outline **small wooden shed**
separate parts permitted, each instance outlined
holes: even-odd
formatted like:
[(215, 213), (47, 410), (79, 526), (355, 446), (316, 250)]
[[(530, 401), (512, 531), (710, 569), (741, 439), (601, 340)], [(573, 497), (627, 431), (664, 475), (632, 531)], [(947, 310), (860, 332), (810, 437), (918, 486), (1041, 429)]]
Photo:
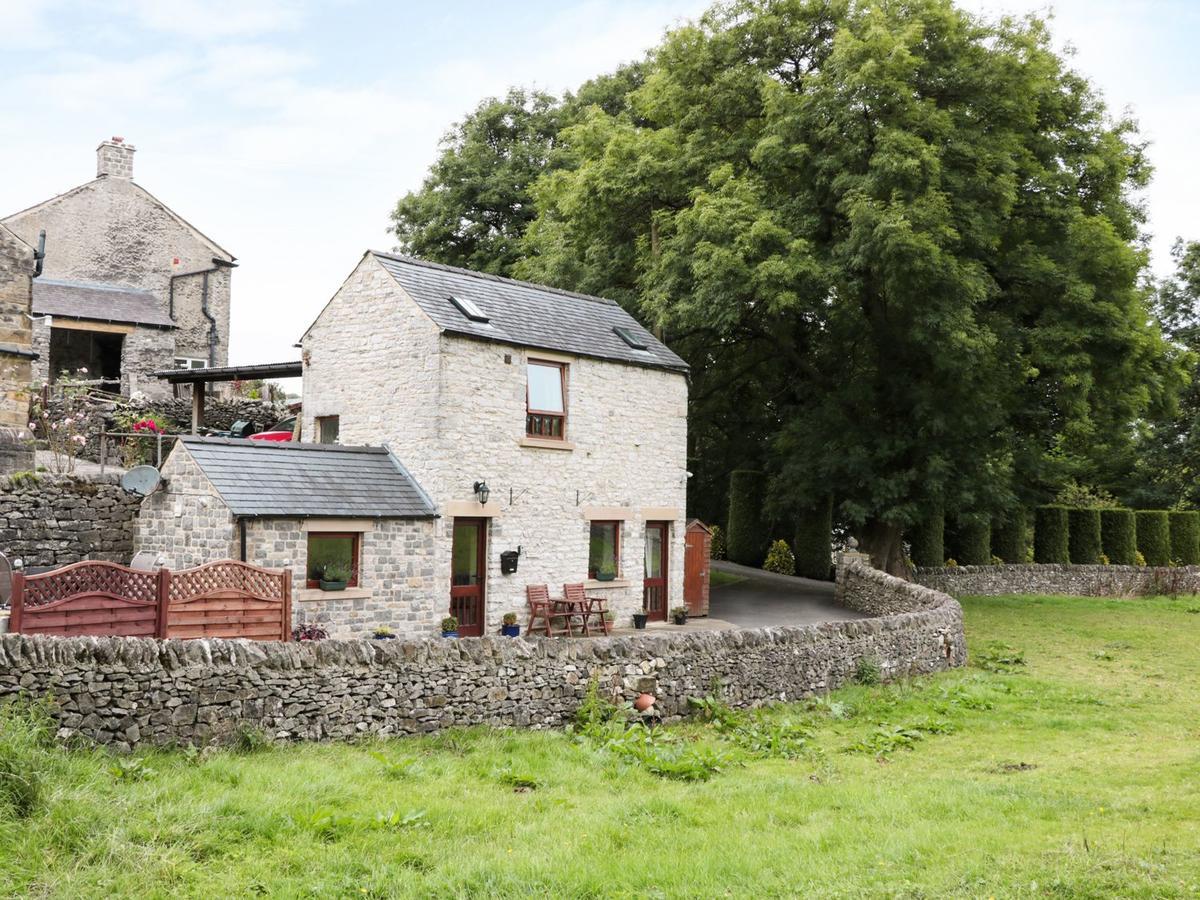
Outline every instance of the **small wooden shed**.
[(684, 600), (690, 616), (705, 616), (709, 615), (710, 583), (711, 531), (704, 523), (697, 519), (690, 519), (686, 531), (684, 566)]

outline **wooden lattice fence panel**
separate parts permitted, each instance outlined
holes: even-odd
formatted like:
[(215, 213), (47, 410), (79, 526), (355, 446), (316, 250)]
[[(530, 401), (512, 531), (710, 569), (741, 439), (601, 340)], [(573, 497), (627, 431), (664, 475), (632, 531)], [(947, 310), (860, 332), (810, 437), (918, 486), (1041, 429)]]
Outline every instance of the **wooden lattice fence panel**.
[(230, 560), (213, 563), (171, 574), (168, 581), (165, 637), (173, 638), (229, 637), (262, 640), (287, 640), (290, 636), (291, 604), (291, 574), (288, 570), (274, 571)]

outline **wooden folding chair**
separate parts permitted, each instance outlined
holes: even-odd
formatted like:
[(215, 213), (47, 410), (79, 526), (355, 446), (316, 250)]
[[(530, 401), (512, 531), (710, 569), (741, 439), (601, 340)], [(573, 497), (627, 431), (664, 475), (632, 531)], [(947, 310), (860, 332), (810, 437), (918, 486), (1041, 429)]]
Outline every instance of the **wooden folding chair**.
[(564, 596), (573, 613), (582, 617), (584, 635), (590, 635), (588, 620), (593, 617), (597, 619), (604, 634), (610, 634), (611, 626), (606, 617), (607, 608), (605, 599), (601, 597), (587, 596), (583, 583), (564, 584)]
[[(527, 600), (530, 611), (526, 632), (531, 635), (535, 629), (535, 622), (541, 620), (537, 628), (543, 630), (546, 636), (564, 635), (568, 636), (572, 635), (569, 611), (562, 608), (562, 601), (550, 598), (547, 584), (527, 585)], [(561, 629), (555, 630), (553, 623), (556, 618), (564, 623)]]

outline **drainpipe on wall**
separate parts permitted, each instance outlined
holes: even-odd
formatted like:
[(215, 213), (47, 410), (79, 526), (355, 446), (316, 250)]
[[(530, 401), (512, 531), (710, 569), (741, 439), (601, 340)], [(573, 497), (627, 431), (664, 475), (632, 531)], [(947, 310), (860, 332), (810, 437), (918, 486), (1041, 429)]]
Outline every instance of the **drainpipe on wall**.
[(203, 276), (201, 312), (209, 322), (208, 346), (209, 344), (208, 363), (210, 367), (215, 365), (215, 354), (219, 339), (217, 323), (209, 308), (209, 274), (216, 272), (223, 268), (234, 268), (238, 263), (213, 257), (212, 260), (213, 266), (204, 269), (174, 274), (169, 277), (169, 289), (168, 293), (169, 307), (169, 317), (174, 321), (176, 317), (174, 295), (176, 279), (199, 275)]
[(37, 278), (42, 274), (45, 256), (46, 232), (43, 228), (39, 233), (38, 247), (35, 253), (35, 268), (32, 277)]
[(240, 559), (243, 563), (248, 562), (247, 557), (247, 539), (246, 520), (243, 518), (238, 518), (240, 549)]

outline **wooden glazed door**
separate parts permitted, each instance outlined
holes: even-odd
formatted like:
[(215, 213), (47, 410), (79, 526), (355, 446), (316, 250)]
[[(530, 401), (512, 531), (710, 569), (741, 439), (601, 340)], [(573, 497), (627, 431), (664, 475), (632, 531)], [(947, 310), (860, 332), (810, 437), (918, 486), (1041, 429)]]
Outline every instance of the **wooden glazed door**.
[(450, 614), (459, 619), (458, 632), (460, 636), (482, 636), (484, 626), (487, 520), (455, 518), (453, 526)]
[(649, 621), (666, 621), (668, 616), (668, 574), (667, 569), (669, 524), (664, 522), (650, 522), (646, 524), (645, 545), (644, 608)]

